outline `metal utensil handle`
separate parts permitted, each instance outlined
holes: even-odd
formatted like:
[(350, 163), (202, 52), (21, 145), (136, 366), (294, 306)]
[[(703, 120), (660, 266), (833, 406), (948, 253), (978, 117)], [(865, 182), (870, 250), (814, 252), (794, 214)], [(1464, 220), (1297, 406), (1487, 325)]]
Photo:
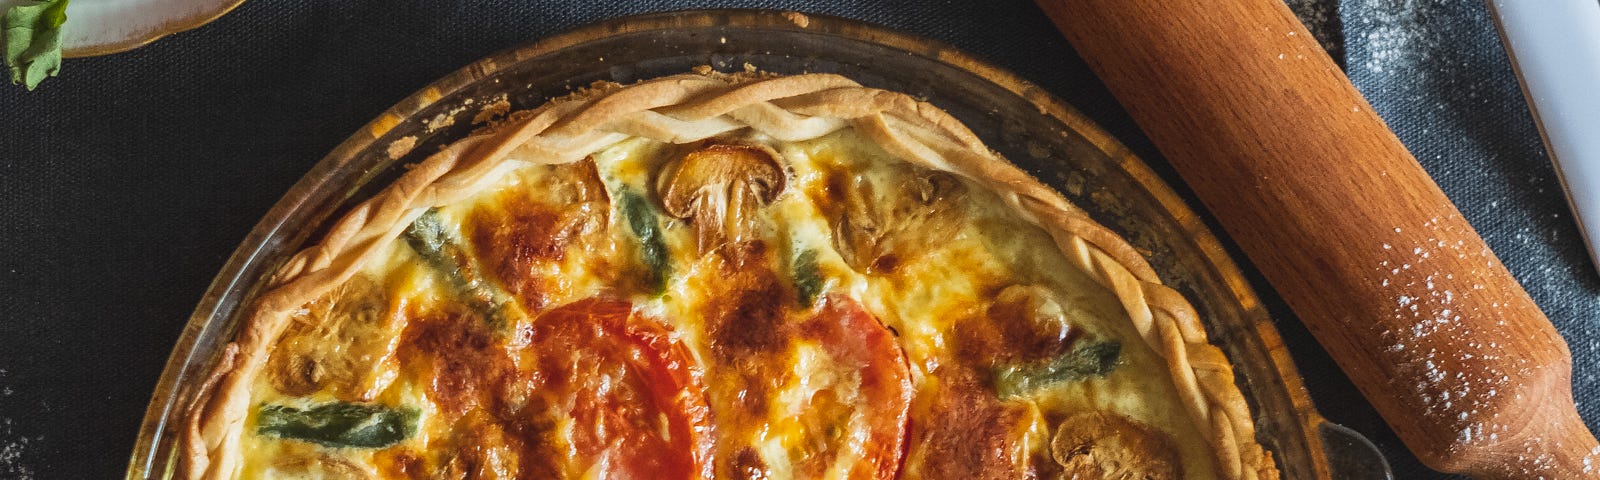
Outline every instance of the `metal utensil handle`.
[(1600, 236), (1592, 228), (1600, 228), (1600, 0), (1503, 1), (1487, 2), (1498, 23), (1503, 41), (1512, 60), (1521, 84), (1585, 240), (1592, 259), (1600, 266)]

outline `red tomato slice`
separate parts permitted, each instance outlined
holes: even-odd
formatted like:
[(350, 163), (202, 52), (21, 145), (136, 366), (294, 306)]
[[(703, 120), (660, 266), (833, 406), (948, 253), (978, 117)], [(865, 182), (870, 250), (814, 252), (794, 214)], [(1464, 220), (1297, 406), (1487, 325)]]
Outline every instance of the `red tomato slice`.
[(710, 477), (713, 440), (703, 383), (685, 346), (671, 338), (660, 323), (634, 314), (629, 302), (586, 300), (549, 310), (534, 322), (531, 348), (540, 355), (535, 374), (540, 378), (539, 396), (551, 411), (570, 412), (573, 423), (571, 443), (577, 458), (571, 459), (579, 469), (603, 478), (638, 478), (681, 479)]
[[(857, 365), (859, 396), (849, 405), (840, 405), (831, 392), (823, 391), (814, 396), (806, 415), (820, 421), (808, 423), (825, 426), (812, 434), (833, 445), (819, 450), (831, 453), (802, 460), (800, 472), (818, 472), (827, 468), (844, 448), (861, 451), (861, 457), (851, 468), (849, 478), (894, 479), (901, 468), (904, 457), (910, 405), (913, 392), (907, 361), (894, 335), (851, 297), (834, 294), (826, 297), (813, 316), (800, 326), (802, 337), (818, 341), (838, 365)], [(829, 436), (828, 425), (844, 420), (843, 428)], [(866, 441), (850, 441), (859, 437), (856, 432), (866, 432)]]

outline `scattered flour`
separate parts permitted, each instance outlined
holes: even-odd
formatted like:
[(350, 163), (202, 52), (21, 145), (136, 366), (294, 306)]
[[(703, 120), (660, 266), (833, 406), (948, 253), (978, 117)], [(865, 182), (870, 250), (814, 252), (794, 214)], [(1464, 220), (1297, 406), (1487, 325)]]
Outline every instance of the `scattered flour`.
[[(1484, 249), (1468, 249), (1454, 218), (1435, 218), (1420, 224), (1393, 228), (1396, 235), (1374, 245), (1387, 258), (1374, 267), (1380, 274), (1380, 288), (1394, 297), (1391, 314), (1401, 321), (1402, 328), (1378, 332), (1388, 345), (1384, 350), (1395, 367), (1395, 389), (1413, 389), (1419, 413), (1451, 427), (1456, 433), (1451, 450), (1498, 443), (1507, 429), (1490, 401), (1502, 392), (1517, 392), (1515, 379), (1535, 377), (1535, 371), (1520, 360), (1507, 365), (1502, 359), (1500, 344), (1491, 338), (1504, 333), (1501, 329), (1487, 328), (1480, 321), (1500, 317), (1495, 310), (1478, 310), (1479, 302), (1472, 302), (1472, 296), (1487, 294), (1482, 284), (1468, 282), (1477, 272), (1442, 272), (1447, 265), (1494, 266), (1492, 253)], [(1457, 281), (1456, 273), (1467, 275)]]
[(1287, 4), (1305, 26), (1334, 59), (1342, 64), (1344, 56), (1343, 52), (1344, 48), (1339, 9), (1337, 0), (1286, 0)]
[[(1365, 55), (1360, 67), (1379, 75), (1421, 75), (1428, 71), (1429, 54), (1441, 36), (1434, 32), (1428, 20), (1436, 16), (1436, 0), (1355, 0), (1345, 7), (1348, 11), (1361, 13), (1348, 21), (1359, 24), (1360, 29), (1366, 32), (1361, 44), (1365, 49)], [(1412, 77), (1411, 81), (1421, 80)]]
[[(1380, 289), (1393, 297), (1391, 314), (1402, 327), (1378, 332), (1387, 345), (1381, 352), (1394, 367), (1392, 388), (1411, 392), (1416, 412), (1450, 428), (1454, 438), (1444, 450), (1466, 454), (1493, 446), (1498, 451), (1520, 452), (1508, 465), (1516, 478), (1546, 478), (1537, 474), (1555, 469), (1558, 460), (1549, 453), (1561, 449), (1538, 435), (1518, 430), (1513, 419), (1503, 417), (1498, 408), (1508, 405), (1527, 405), (1526, 384), (1547, 376), (1543, 368), (1524, 358), (1503, 354), (1507, 342), (1521, 340), (1509, 336), (1500, 312), (1503, 302), (1473, 299), (1478, 295), (1500, 295), (1473, 279), (1499, 266), (1488, 249), (1468, 248), (1454, 218), (1434, 218), (1420, 224), (1393, 228), (1396, 235), (1377, 240), (1372, 247), (1385, 258), (1373, 267), (1379, 274)], [(1556, 243), (1556, 234), (1524, 229), (1513, 237), (1521, 243)], [(1541, 277), (1547, 281), (1569, 267), (1556, 266), (1533, 272), (1523, 282)], [(1593, 474), (1600, 452), (1599, 447), (1581, 459), (1584, 474)], [(1595, 374), (1579, 371), (1574, 375), (1592, 384)], [(1446, 264), (1467, 269), (1444, 272)]]
[[(9, 417), (0, 417), (0, 478), (19, 480), (30, 480), (35, 478), (33, 469), (23, 462), (25, 453), (32, 444), (43, 441), (43, 436), (29, 437), (17, 434), (15, 430), (15, 421)], [(0, 368), (0, 397), (8, 397), (14, 394), (14, 390), (7, 381), (8, 372), (5, 368)]]
[(14, 420), (8, 417), (0, 418), (0, 478), (5, 478), (19, 480), (30, 480), (34, 478), (34, 473), (31, 467), (23, 463), (24, 454), (31, 444), (42, 440), (42, 436), (31, 438), (14, 434)]

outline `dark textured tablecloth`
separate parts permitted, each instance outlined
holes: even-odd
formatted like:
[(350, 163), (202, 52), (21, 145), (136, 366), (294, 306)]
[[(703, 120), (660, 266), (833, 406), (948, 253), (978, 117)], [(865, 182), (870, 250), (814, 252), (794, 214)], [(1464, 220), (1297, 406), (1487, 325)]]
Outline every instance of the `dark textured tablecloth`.
[[(1079, 107), (1179, 184), (1150, 144), (1032, 3), (1025, 1), (870, 1), (814, 3), (792, 1), (674, 2), (360, 0), (356, 1), (252, 0), (217, 22), (125, 54), (66, 61), (62, 74), (32, 93), (0, 86), (0, 478), (110, 478), (120, 475), (159, 371), (191, 310), (228, 255), (265, 211), (326, 152), (388, 106), (429, 82), (489, 53), (600, 19), (648, 11), (712, 7), (782, 8), (841, 15), (886, 25), (947, 42), (1018, 73)], [(1591, 324), (1600, 289), (1484, 5), (1470, 0), (1293, 0), (1291, 4), (1349, 71), (1350, 76), (1549, 315), (1572, 346), (1578, 402), (1591, 427), (1600, 419), (1600, 380), (1595, 376), (1600, 336)], [(1272, 308), (1322, 413), (1371, 437), (1387, 454), (1400, 479), (1437, 478), (1417, 463), (1279, 301)]]

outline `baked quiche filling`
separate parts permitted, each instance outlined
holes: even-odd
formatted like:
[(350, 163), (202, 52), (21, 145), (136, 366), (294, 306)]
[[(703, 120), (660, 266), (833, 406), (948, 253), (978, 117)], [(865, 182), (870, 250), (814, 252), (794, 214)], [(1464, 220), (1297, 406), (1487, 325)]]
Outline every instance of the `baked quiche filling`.
[(578, 162), (507, 169), (470, 199), (426, 210), (347, 280), (295, 311), (248, 390), (249, 411), (238, 434), (240, 478), (913, 478), (1216, 478), (1215, 456), (1175, 388), (1167, 363), (1143, 341), (1116, 295), (1069, 262), (1049, 234), (1003, 203), (996, 193), (957, 175), (906, 163), (847, 127), (808, 141), (781, 141), (749, 132), (676, 145), (637, 137), (614, 143)]
[(601, 83), (498, 121), (411, 165), (387, 187), (350, 208), (313, 243), (278, 266), (206, 377), (193, 386), (177, 473), (191, 479), (271, 478), (538, 479), (555, 478), (906, 479), (1276, 479), (1272, 456), (1255, 441), (1255, 425), (1223, 351), (1208, 343), (1203, 321), (1181, 294), (1164, 284), (1138, 251), (1055, 192), (999, 157), (947, 112), (903, 94), (870, 88), (838, 75), (721, 74), (705, 69), (626, 85)]

